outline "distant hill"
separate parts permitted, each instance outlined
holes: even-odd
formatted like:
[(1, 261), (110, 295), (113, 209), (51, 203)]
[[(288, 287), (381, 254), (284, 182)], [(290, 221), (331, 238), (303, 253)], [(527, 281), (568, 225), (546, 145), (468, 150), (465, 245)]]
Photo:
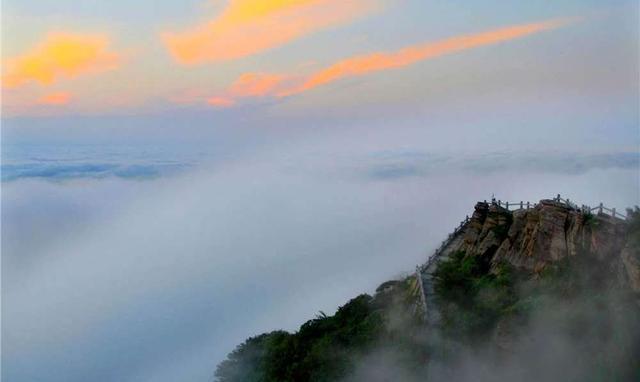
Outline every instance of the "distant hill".
[(640, 210), (627, 210), (626, 219), (620, 219), (615, 210), (580, 207), (558, 198), (533, 204), (507, 204), (495, 201), (477, 203), (473, 213), (444, 242), (428, 262), (417, 269), (415, 275), (381, 284), (374, 295), (360, 295), (339, 308), (332, 317), (321, 313), (301, 326), (296, 333), (276, 331), (250, 338), (236, 348), (215, 370), (216, 382), (257, 381), (549, 381), (640, 381)]

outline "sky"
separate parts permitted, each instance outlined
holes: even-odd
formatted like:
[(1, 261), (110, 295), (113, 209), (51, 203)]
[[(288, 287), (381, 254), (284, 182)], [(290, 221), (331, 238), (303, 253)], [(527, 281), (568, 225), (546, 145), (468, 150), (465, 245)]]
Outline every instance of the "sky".
[(310, 0), (188, 0), (182, 1), (6, 0), (2, 2), (2, 375), (6, 381), (210, 381), (217, 362), (248, 336), (275, 329), (294, 330), (321, 310), (328, 313), (359, 293), (372, 292), (378, 284), (412, 270), (479, 201), (495, 195), (506, 201), (536, 201), (559, 193), (581, 204), (603, 204), (620, 210), (640, 203), (639, 7), (637, 1), (552, 1)]
[(361, 114), (385, 105), (384, 115), (407, 118), (414, 108), (422, 112), (435, 101), (453, 103), (441, 94), (453, 93), (460, 100), (475, 100), (476, 108), (508, 97), (505, 92), (550, 104), (569, 97), (574, 108), (587, 107), (585, 98), (608, 96), (613, 105), (602, 105), (601, 113), (616, 113), (629, 130), (635, 116), (632, 105), (618, 105), (637, 96), (632, 80), (637, 79), (637, 3), (632, 1), (605, 5), (597, 1), (529, 2), (447, 2), (399, 0), (361, 0), (199, 1), (153, 2), (47, 1), (8, 1), (3, 4), (3, 115), (10, 118), (89, 115), (102, 117), (170, 112), (203, 112), (234, 115), (252, 113), (285, 116), (307, 116), (312, 107), (316, 118), (328, 111), (338, 115), (362, 108)]

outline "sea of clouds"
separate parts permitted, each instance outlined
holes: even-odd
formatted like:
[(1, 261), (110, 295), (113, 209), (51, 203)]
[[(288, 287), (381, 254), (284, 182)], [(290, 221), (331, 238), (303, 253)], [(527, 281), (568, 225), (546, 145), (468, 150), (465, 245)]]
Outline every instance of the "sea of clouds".
[(69, 148), (65, 155), (30, 155), (23, 150), (3, 162), (2, 207), (2, 294), (3, 377), (11, 381), (166, 381), (211, 380), (216, 364), (246, 337), (274, 329), (293, 330), (320, 310), (330, 313), (357, 293), (372, 292), (379, 283), (414, 269), (473, 208), (475, 201), (495, 196), (507, 201), (536, 201), (559, 193), (579, 203), (594, 204), (601, 202), (620, 209), (640, 203), (638, 152), (589, 153), (531, 152), (454, 153), (430, 151), (419, 147), (393, 146), (382, 149), (327, 140), (269, 147), (229, 159), (222, 160), (185, 155), (141, 154), (139, 149), (120, 149), (113, 155), (85, 147)]

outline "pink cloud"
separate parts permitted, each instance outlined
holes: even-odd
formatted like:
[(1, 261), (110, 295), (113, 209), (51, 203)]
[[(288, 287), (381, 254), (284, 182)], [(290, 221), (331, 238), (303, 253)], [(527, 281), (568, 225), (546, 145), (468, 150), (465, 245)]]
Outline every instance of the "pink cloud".
[(39, 99), (37, 103), (43, 105), (65, 105), (69, 103), (71, 99), (71, 94), (67, 92), (58, 92), (54, 93), (48, 94)]
[(235, 105), (235, 101), (233, 99), (219, 96), (215, 96), (207, 99), (207, 104), (219, 108), (227, 108), (232, 106)]

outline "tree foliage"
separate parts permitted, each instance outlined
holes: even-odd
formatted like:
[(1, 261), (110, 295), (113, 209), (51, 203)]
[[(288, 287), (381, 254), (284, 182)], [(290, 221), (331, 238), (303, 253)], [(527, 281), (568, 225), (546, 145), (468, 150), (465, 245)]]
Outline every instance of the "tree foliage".
[(228, 355), (227, 359), (218, 365), (215, 375), (218, 382), (238, 382), (333, 381), (340, 379), (353, 370), (355, 362), (382, 341), (394, 343), (399, 347), (410, 342), (406, 340), (409, 333), (399, 333), (389, 328), (386, 322), (392, 314), (399, 314), (409, 320), (413, 320), (413, 313), (410, 308), (404, 304), (407, 300), (403, 294), (408, 293), (408, 280), (387, 284), (395, 289), (390, 293), (383, 288), (374, 297), (364, 294), (353, 299), (343, 306), (332, 316), (328, 316), (323, 313), (303, 324), (297, 333), (292, 334), (282, 331), (276, 331), (248, 339)]

